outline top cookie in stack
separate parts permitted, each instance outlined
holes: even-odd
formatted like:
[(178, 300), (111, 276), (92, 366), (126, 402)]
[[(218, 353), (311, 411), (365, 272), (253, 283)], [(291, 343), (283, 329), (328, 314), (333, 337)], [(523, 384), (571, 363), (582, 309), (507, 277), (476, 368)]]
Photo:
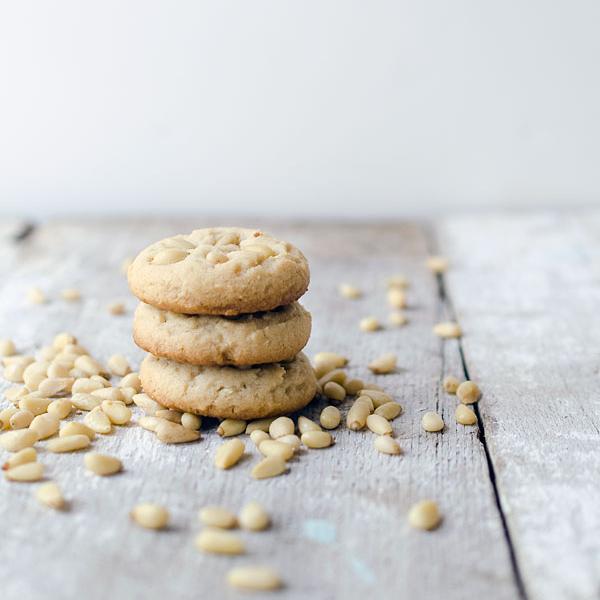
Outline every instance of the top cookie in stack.
[(180, 410), (214, 417), (247, 419), (273, 416), (297, 410), (310, 402), (316, 391), (315, 376), (307, 359), (300, 351), (308, 341), (311, 325), (310, 315), (296, 300), (306, 291), (309, 281), (308, 263), (302, 253), (292, 245), (255, 230), (236, 228), (212, 228), (197, 230), (188, 235), (180, 235), (157, 242), (141, 252), (129, 268), (128, 277), (131, 290), (141, 301), (134, 316), (134, 339), (140, 347), (151, 353), (142, 363), (140, 375), (145, 392), (163, 405)]

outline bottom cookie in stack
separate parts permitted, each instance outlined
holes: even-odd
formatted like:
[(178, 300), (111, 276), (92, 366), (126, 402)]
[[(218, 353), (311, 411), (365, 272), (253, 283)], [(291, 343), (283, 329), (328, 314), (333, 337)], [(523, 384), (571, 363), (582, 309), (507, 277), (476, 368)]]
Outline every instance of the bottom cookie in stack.
[(145, 393), (166, 407), (211, 417), (223, 418), (252, 419), (276, 416), (296, 411), (307, 405), (316, 394), (317, 384), (313, 369), (308, 359), (303, 353), (299, 353), (294, 359), (288, 362), (273, 363), (242, 368), (226, 366), (203, 366), (180, 363), (173, 360), (148, 355), (143, 361), (140, 368), (140, 377)]

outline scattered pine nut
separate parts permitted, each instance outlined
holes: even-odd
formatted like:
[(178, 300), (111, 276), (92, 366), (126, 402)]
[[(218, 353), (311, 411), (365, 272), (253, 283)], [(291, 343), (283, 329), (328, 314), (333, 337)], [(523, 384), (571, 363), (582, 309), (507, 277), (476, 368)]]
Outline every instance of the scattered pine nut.
[(250, 433), (250, 438), (254, 443), (257, 447), (259, 446), (262, 441), (271, 439), (268, 433), (264, 432), (263, 430), (257, 429)]
[(90, 441), (94, 439), (96, 434), (95, 431), (83, 423), (79, 422), (72, 421), (64, 424), (61, 428), (59, 432), (59, 437), (66, 437), (76, 435), (86, 435), (90, 440)]
[(391, 312), (388, 319), (391, 324), (397, 326), (403, 326), (408, 323), (408, 319), (404, 313), (398, 312)]
[(245, 444), (238, 438), (233, 438), (233, 439), (226, 441), (217, 448), (214, 461), (217, 468), (227, 470), (237, 464), (244, 454), (245, 448)]
[(51, 401), (49, 398), (45, 398), (37, 397), (31, 394), (22, 397), (19, 401), (18, 405), (21, 410), (27, 410), (36, 416), (46, 413)]
[(281, 459), (280, 457), (270, 456), (266, 457), (254, 466), (251, 472), (252, 477), (256, 479), (263, 479), (277, 476), (285, 472), (287, 468), (286, 462)]
[(366, 332), (373, 332), (381, 329), (381, 325), (378, 319), (374, 316), (370, 316), (362, 319), (359, 323), (359, 327), (361, 331)]
[(441, 517), (437, 503), (431, 500), (423, 500), (413, 505), (410, 510), (408, 516), (409, 524), (413, 527), (418, 529), (429, 530), (435, 529), (441, 522)]
[(237, 555), (245, 553), (245, 546), (242, 540), (236, 535), (230, 532), (219, 530), (220, 529), (207, 528), (200, 533), (196, 538), (195, 543), (197, 548), (202, 551), (215, 554)]
[(36, 362), (29, 364), (25, 369), (23, 373), (23, 380), (27, 388), (32, 392), (38, 389), (39, 384), (46, 379), (47, 370), (49, 366), (49, 363), (45, 361), (40, 362)]
[(442, 384), (444, 391), (449, 394), (456, 394), (458, 388), (461, 382), (455, 377), (451, 375), (447, 375), (449, 376), (444, 377)]
[(348, 299), (359, 299), (362, 295), (362, 291), (357, 287), (353, 285), (345, 283), (339, 284), (338, 290), (341, 296)]
[(110, 357), (107, 362), (108, 369), (111, 374), (123, 377), (132, 371), (128, 361), (126, 357), (120, 354), (115, 354)]
[(107, 476), (115, 474), (122, 470), (122, 461), (116, 457), (108, 455), (92, 452), (88, 452), (84, 457), (84, 466), (90, 471), (100, 476)]
[(119, 387), (123, 388), (127, 387), (131, 387), (135, 389), (138, 394), (141, 389), (141, 383), (138, 372), (131, 372), (122, 377), (122, 378), (118, 385)]
[(409, 281), (405, 276), (401, 275), (396, 275), (388, 278), (387, 283), (388, 288), (392, 288), (405, 289), (409, 287)]
[(100, 381), (85, 377), (74, 380), (71, 390), (73, 394), (83, 393), (88, 394), (103, 388), (104, 386), (101, 381)]
[(246, 566), (244, 567), (237, 567), (230, 570), (227, 575), (227, 581), (232, 587), (245, 590), (250, 590), (265, 591), (279, 589), (282, 585), (280, 578), (277, 572), (269, 567), (257, 566)]
[(60, 423), (59, 419), (51, 414), (46, 413), (35, 417), (28, 428), (37, 434), (39, 440), (42, 440), (52, 436), (58, 432)]
[(92, 391), (91, 395), (95, 396), (104, 400), (115, 402), (119, 402), (124, 403), (123, 388), (118, 388), (110, 386)]
[(107, 307), (109, 314), (116, 316), (124, 314), (126, 309), (125, 308), (125, 304), (122, 302), (114, 301), (116, 302), (111, 302)]
[(331, 435), (328, 431), (316, 431), (308, 431), (302, 434), (301, 439), (302, 444), (312, 449), (320, 449), (330, 447), (333, 443), (333, 439)]
[(397, 358), (395, 354), (390, 353), (386, 353), (377, 358), (370, 363), (369, 362), (368, 368), (375, 374), (388, 374), (393, 372), (396, 370), (397, 362)]
[(20, 409), (23, 410), (28, 410), (19, 406), (19, 409), (15, 406), (10, 406), (0, 411), (0, 425), (1, 425), (0, 429), (6, 429), (10, 428), (10, 420), (18, 411)]
[(15, 430), (28, 428), (34, 418), (34, 414), (27, 410), (17, 410), (10, 418), (9, 422), (11, 429)]
[(323, 363), (331, 364), (333, 369), (340, 368), (346, 366), (349, 362), (347, 358), (339, 354), (331, 352), (318, 352), (314, 357), (314, 362), (316, 366)]
[(14, 403), (18, 402), (19, 399), (28, 394), (28, 390), (23, 386), (12, 386), (4, 391), (4, 396), (7, 401)]
[(294, 449), (291, 445), (277, 440), (268, 439), (262, 441), (258, 446), (259, 451), (265, 456), (274, 456), (286, 461), (290, 460), (294, 454)]
[(448, 266), (448, 260), (441, 256), (434, 255), (428, 257), (426, 261), (426, 266), (432, 273), (437, 274), (442, 274), (447, 270)]
[(112, 424), (117, 425), (123, 425), (129, 422), (131, 419), (132, 414), (130, 409), (121, 401), (104, 400), (101, 405), (102, 412), (107, 416)]
[(387, 296), (388, 304), (393, 308), (398, 309), (402, 309), (406, 308), (407, 304), (406, 299), (406, 294), (400, 289), (396, 288), (392, 288), (388, 291)]
[(331, 430), (337, 428), (339, 425), (341, 420), (341, 416), (340, 412), (338, 408), (334, 406), (326, 406), (322, 411), (319, 419), (321, 424), (324, 429)]
[(49, 482), (39, 486), (35, 492), (36, 499), (42, 504), (56, 510), (62, 510), (65, 506), (65, 500), (59, 486), (53, 482)]
[(102, 400), (99, 396), (92, 394), (79, 392), (72, 395), (71, 400), (72, 405), (77, 409), (85, 411), (91, 411), (100, 406)]
[(3, 373), (3, 377), (8, 381), (14, 383), (23, 383), (24, 381), (23, 377), (24, 371), (26, 367), (20, 363), (10, 363), (5, 366)]
[(424, 414), (421, 421), (422, 426), (425, 431), (430, 432), (437, 432), (442, 431), (444, 427), (444, 423), (442, 418), (437, 412), (429, 411)]
[(204, 525), (221, 529), (230, 529), (237, 526), (237, 519), (235, 514), (228, 510), (220, 506), (205, 506), (199, 512), (199, 519)]
[(346, 419), (347, 427), (352, 430), (357, 431), (363, 429), (366, 425), (366, 421), (371, 412), (372, 406), (372, 402), (368, 397), (360, 396), (353, 404), (347, 414)]
[(133, 521), (142, 527), (156, 530), (165, 528), (168, 524), (170, 516), (166, 508), (160, 505), (148, 503), (144, 503), (134, 507), (130, 513), (130, 517), (134, 520)]
[(264, 419), (259, 419), (248, 422), (245, 431), (246, 434), (249, 435), (256, 430), (260, 430), (268, 433), (270, 425), (276, 418), (266, 418)]
[(49, 439), (47, 446), (48, 451), (55, 453), (63, 453), (77, 451), (86, 448), (90, 445), (90, 439), (87, 435), (81, 434), (76, 434), (72, 435)]
[(179, 424), (160, 419), (155, 431), (158, 439), (164, 443), (185, 443), (200, 440), (200, 433), (186, 428)]
[(360, 379), (353, 378), (355, 379), (346, 379), (342, 384), (347, 394), (352, 395), (357, 394), (360, 390), (364, 388), (364, 382)]
[(112, 429), (112, 423), (108, 416), (105, 414), (100, 406), (95, 406), (84, 418), (85, 426), (86, 425), (97, 433), (106, 435), (111, 433)]
[(397, 455), (401, 454), (401, 449), (399, 443), (395, 439), (388, 435), (379, 435), (375, 437), (374, 446), (380, 453), (392, 455)]
[(62, 350), (68, 345), (77, 343), (77, 339), (71, 334), (67, 332), (61, 332), (54, 337), (52, 346), (58, 350)]
[(222, 437), (228, 437), (240, 435), (241, 433), (245, 432), (247, 425), (246, 421), (237, 419), (224, 419), (219, 425), (217, 429), (217, 433)]
[(301, 440), (297, 435), (293, 434), (288, 434), (278, 438), (277, 441), (291, 445), (294, 449), (298, 449), (301, 444)]
[(157, 427), (163, 420), (157, 417), (151, 416), (144, 416), (139, 419), (138, 424), (143, 428), (149, 431), (156, 432)]
[(345, 371), (341, 369), (335, 369), (330, 371), (321, 377), (318, 382), (321, 386), (325, 386), (329, 382), (334, 382), (340, 385), (346, 384), (347, 375)]
[(81, 294), (78, 289), (72, 288), (68, 288), (61, 291), (61, 297), (65, 300), (71, 302), (79, 301), (81, 298)]
[(371, 399), (373, 404), (373, 408), (377, 408), (382, 405), (393, 401), (392, 397), (388, 394), (382, 391), (370, 389), (364, 389), (359, 392), (359, 396), (365, 396)]
[(455, 417), (457, 422), (463, 425), (475, 425), (477, 422), (477, 417), (474, 411), (465, 404), (459, 404), (456, 408), (455, 413)]
[(9, 469), (5, 471), (5, 476), (7, 480), (22, 482), (28, 482), (39, 481), (43, 476), (43, 471), (44, 469), (42, 464), (37, 462), (29, 462)]
[(258, 502), (249, 502), (243, 507), (238, 516), (239, 525), (244, 529), (252, 531), (261, 531), (267, 529), (270, 525), (270, 517), (264, 508)]
[(154, 416), (157, 411), (163, 409), (164, 407), (144, 393), (140, 393), (133, 396), (133, 402), (147, 414), (145, 415)]
[(196, 430), (194, 431), (200, 430), (201, 426), (201, 418), (197, 415), (190, 413), (183, 413), (181, 416), (181, 424), (186, 428), (192, 430)]
[(392, 435), (392, 427), (387, 419), (380, 415), (374, 414), (370, 414), (367, 418), (366, 424), (368, 428), (374, 433), (378, 435)]
[(399, 416), (402, 412), (402, 406), (396, 402), (393, 401), (382, 404), (375, 409), (374, 414), (378, 415), (383, 417), (389, 421), (394, 419)]
[(323, 387), (323, 394), (331, 400), (335, 401), (340, 402), (344, 400), (346, 396), (346, 390), (339, 384), (333, 381), (328, 381)]
[(0, 446), (10, 452), (17, 452), (25, 448), (32, 447), (38, 440), (38, 436), (35, 431), (28, 429), (20, 429), (22, 430), (10, 431), (1, 435), (0, 436)]
[(100, 375), (103, 371), (103, 367), (94, 359), (90, 356), (86, 354), (81, 354), (83, 355), (78, 355), (74, 362), (74, 367), (84, 372), (89, 376), (94, 375)]
[(70, 377), (49, 377), (51, 378), (46, 378), (41, 381), (38, 386), (38, 390), (43, 397), (54, 397), (65, 391), (70, 391), (74, 382), (74, 378)]
[(439, 337), (445, 339), (449, 339), (458, 338), (462, 336), (462, 331), (459, 325), (456, 322), (448, 321), (437, 323), (433, 328), (433, 333)]
[(29, 447), (21, 450), (12, 455), (3, 465), (2, 468), (3, 470), (7, 470), (17, 466), (31, 462), (37, 462), (37, 453), (35, 449), (31, 447)]
[(475, 382), (469, 380), (460, 384), (456, 390), (456, 394), (462, 404), (472, 404), (478, 401), (481, 396), (481, 392), (479, 388)]
[(297, 421), (298, 429), (301, 434), (307, 431), (317, 430), (321, 430), (320, 425), (304, 416), (299, 416)]
[(295, 429), (294, 422), (288, 417), (283, 416), (279, 417), (272, 422), (269, 428), (269, 433), (272, 439), (276, 439), (285, 435), (293, 434)]
[(118, 388), (121, 392), (121, 401), (128, 405), (133, 404), (133, 397), (138, 394), (136, 388), (132, 387), (120, 387)]
[(44, 304), (46, 301), (46, 296), (40, 288), (36, 287), (31, 287), (27, 292), (26, 296), (29, 303), (34, 304)]
[(13, 341), (9, 339), (0, 339), (0, 357), (4, 357), (11, 356), (15, 355), (16, 351), (15, 345)]

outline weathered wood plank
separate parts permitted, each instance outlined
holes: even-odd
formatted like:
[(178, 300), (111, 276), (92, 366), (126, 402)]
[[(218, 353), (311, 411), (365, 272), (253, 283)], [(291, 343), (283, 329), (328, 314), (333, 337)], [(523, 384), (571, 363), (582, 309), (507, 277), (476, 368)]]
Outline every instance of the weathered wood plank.
[(598, 392), (598, 358), (600, 286), (600, 214), (594, 213), (576, 217), (562, 214), (474, 217), (461, 217), (439, 224), (441, 248), (453, 264), (447, 276), (447, 288), (465, 333), (462, 343), (471, 377), (481, 383), (484, 394), (480, 407), (501, 499), (529, 597), (533, 599), (585, 599), (597, 597), (600, 589), (600, 493), (598, 478), (600, 470), (600, 398)]
[[(148, 598), (238, 597), (227, 589), (223, 576), (232, 564), (266, 562), (279, 568), (288, 586), (280, 598), (362, 598), (368, 596), (457, 599), (466, 597), (513, 598), (517, 592), (477, 430), (453, 424), (454, 402), (439, 392), (442, 375), (460, 368), (456, 343), (440, 343), (430, 332), (443, 309), (432, 277), (425, 271), (426, 239), (420, 227), (391, 224), (370, 227), (304, 224), (289, 226), (272, 224), (268, 229), (300, 245), (312, 263), (312, 286), (304, 301), (315, 317), (309, 353), (329, 349), (351, 356), (350, 373), (380, 382), (405, 406), (405, 413), (394, 424), (405, 453), (403, 457), (385, 457), (374, 452), (371, 434), (337, 430), (335, 448), (301, 453), (286, 476), (266, 481), (252, 481), (247, 471), (258, 455), (248, 439), (248, 457), (231, 472), (215, 472), (211, 459), (220, 439), (210, 430), (199, 443), (182, 447), (163, 446), (139, 427), (129, 426), (96, 441), (96, 449), (121, 456), (127, 471), (109, 480), (85, 476), (81, 455), (50, 456), (41, 451), (41, 459), (72, 500), (72, 509), (64, 514), (51, 513), (36, 505), (29, 486), (0, 482), (0, 515), (5, 526), (0, 551), (3, 598), (61, 598)], [(0, 298), (0, 330), (27, 351), (48, 341), (57, 331), (70, 330), (96, 355), (104, 360), (113, 352), (123, 352), (137, 364), (143, 354), (130, 341), (131, 311), (135, 304), (118, 269), (121, 260), (155, 239), (205, 223), (177, 222), (56, 223), (41, 227), (27, 242)], [(193, 547), (197, 508), (208, 503), (221, 503), (236, 509), (251, 498), (263, 502), (275, 517), (273, 530), (247, 536), (249, 556), (233, 559), (200, 555)], [(386, 319), (384, 277), (402, 271), (412, 280), (410, 325), (366, 335), (358, 330), (358, 319), (371, 313)], [(126, 517), (132, 505), (143, 500), (163, 502), (173, 513), (173, 528), (163, 533), (140, 532)], [(445, 516), (442, 528), (430, 534), (409, 530), (405, 517), (410, 504), (424, 497), (438, 498)], [(79, 287), (83, 301), (73, 305), (55, 299), (46, 306), (23, 307), (24, 290), (34, 284), (44, 288), (53, 299), (63, 287)], [(373, 378), (366, 368), (367, 361), (386, 351), (397, 352), (401, 368), (397, 374)], [(420, 414), (438, 406), (448, 423), (444, 434), (426, 434), (420, 430)], [(342, 280), (357, 283), (367, 291), (365, 298), (355, 302), (340, 299), (335, 288)], [(122, 318), (108, 315), (104, 307), (110, 300), (125, 298), (130, 312)], [(312, 416), (318, 415), (322, 401), (305, 411)]]

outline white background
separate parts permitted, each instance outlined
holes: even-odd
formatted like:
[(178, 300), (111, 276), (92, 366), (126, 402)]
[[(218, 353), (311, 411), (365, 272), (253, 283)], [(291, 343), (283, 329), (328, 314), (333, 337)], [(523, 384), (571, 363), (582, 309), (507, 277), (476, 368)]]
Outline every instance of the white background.
[(600, 1), (532, 0), (256, 1), (3, 0), (0, 4), (0, 213), (40, 215), (63, 213), (205, 212), (243, 214), (363, 216), (408, 215), (471, 209), (594, 204), (600, 197)]

